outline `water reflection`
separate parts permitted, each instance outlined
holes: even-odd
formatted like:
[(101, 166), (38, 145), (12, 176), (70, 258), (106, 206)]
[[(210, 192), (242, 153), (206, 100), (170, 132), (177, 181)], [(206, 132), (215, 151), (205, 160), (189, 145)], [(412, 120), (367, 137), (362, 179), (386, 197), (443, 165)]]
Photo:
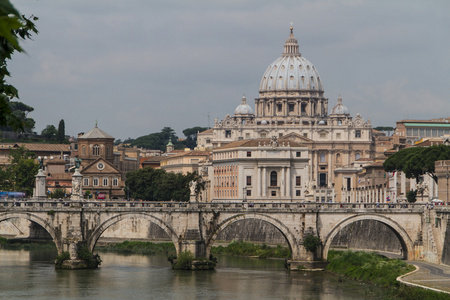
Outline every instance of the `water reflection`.
[(38, 253), (31, 253), (27, 251), (12, 251), (0, 250), (0, 287), (4, 298), (10, 299), (19, 298), (42, 299), (137, 299), (141, 298), (162, 299), (324, 299), (380, 299), (372, 287), (351, 281), (339, 282), (336, 277), (324, 272), (289, 272), (284, 270), (284, 260), (265, 260), (234, 257), (220, 257), (217, 269), (213, 271), (173, 271), (165, 256), (121, 255), (110, 253), (101, 253), (103, 262), (100, 269), (71, 271), (54, 269), (53, 261), (56, 254), (45, 251)]

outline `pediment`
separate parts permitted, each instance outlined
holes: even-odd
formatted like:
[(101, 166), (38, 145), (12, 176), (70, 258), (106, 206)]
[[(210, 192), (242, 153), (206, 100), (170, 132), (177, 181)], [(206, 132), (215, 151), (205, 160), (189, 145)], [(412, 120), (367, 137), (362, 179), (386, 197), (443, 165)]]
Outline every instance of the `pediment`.
[(100, 174), (104, 173), (105, 174), (119, 174), (121, 173), (114, 165), (107, 161), (102, 158), (99, 158), (91, 163), (81, 170), (81, 174), (85, 175), (90, 174)]
[(280, 138), (281, 139), (288, 139), (299, 143), (310, 144), (314, 142), (312, 140), (297, 133), (292, 132), (290, 133), (285, 135)]

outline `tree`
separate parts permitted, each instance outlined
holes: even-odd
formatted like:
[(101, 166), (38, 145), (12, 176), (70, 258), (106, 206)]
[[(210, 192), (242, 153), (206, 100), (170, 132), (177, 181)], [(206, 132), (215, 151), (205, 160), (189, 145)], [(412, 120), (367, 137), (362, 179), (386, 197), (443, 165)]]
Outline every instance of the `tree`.
[(5, 77), (9, 77), (10, 73), (7, 68), (7, 61), (11, 59), (12, 55), (16, 52), (24, 52), (19, 44), (19, 40), (30, 39), (32, 33), (38, 34), (38, 32), (33, 22), (38, 19), (32, 15), (29, 19), (21, 15), (8, 0), (2, 0), (0, 7), (0, 126), (9, 126), (16, 130), (22, 131), (26, 128), (30, 126), (32, 122), (25, 117), (15, 114), (12, 99), (19, 99), (18, 90), (13, 86), (6, 82)]
[(0, 186), (2, 190), (11, 191), (17, 191), (24, 192), (31, 197), (35, 183), (35, 176), (38, 172), (39, 166), (35, 159), (35, 154), (22, 147), (19, 148), (11, 150), (10, 155), (10, 164), (4, 169), (0, 169)]
[(184, 145), (178, 141), (178, 137), (175, 135), (175, 131), (169, 127), (165, 127), (158, 133), (154, 133), (136, 138), (135, 140), (131, 140), (131, 146), (143, 147), (144, 148), (165, 151), (167, 145), (170, 139), (174, 145), (175, 149), (181, 149)]
[(394, 131), (395, 128), (394, 127), (384, 126), (377, 126), (379, 127), (375, 127), (374, 129), (380, 131), (384, 131), (388, 133), (389, 136), (391, 131)]
[(383, 164), (385, 171), (390, 172), (399, 171), (403, 171), (407, 178), (415, 178), (418, 184), (422, 175), (427, 174), (432, 177), (435, 182), (438, 183), (438, 179), (435, 173), (435, 162), (439, 160), (450, 160), (450, 146), (442, 145), (435, 145), (437, 146), (423, 147), (412, 147), (401, 150), (388, 158)]
[(188, 128), (184, 130), (183, 131), (184, 136), (185, 134), (186, 139), (184, 142), (185, 147), (192, 149), (196, 147), (197, 143), (197, 136), (198, 132), (201, 132), (206, 130), (210, 128), (206, 127), (203, 127), (195, 126), (197, 127)]
[(57, 141), (61, 143), (63, 143), (65, 140), (65, 123), (63, 119), (61, 119), (58, 126), (58, 130), (56, 136)]
[(54, 125), (47, 125), (45, 129), (42, 130), (41, 134), (45, 139), (50, 141), (54, 141), (57, 137), (58, 132)]
[(190, 196), (189, 181), (198, 181), (196, 189), (197, 194), (204, 188), (204, 184), (200, 181), (200, 176), (195, 173), (189, 173), (185, 175), (181, 174), (169, 173), (161, 169), (145, 168), (140, 170), (127, 173), (126, 186), (126, 190), (133, 199), (141, 199), (149, 201), (168, 201), (172, 200), (177, 201), (188, 201)]

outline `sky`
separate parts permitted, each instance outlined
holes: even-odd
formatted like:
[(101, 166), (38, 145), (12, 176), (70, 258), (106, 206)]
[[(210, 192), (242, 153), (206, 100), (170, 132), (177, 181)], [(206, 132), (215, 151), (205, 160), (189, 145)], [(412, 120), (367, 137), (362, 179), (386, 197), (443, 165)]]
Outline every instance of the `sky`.
[(374, 126), (395, 126), (395, 122), (404, 119), (428, 119), (450, 117), (450, 0), (326, 0), (316, 1), (222, 0), (125, 0), (11, 0), (14, 6), (25, 16), (35, 15), (40, 19), (35, 22), (39, 32), (31, 41), (21, 42), (27, 54), (17, 53), (8, 64), (12, 77), (7, 81), (19, 89), (19, 100), (35, 108), (30, 115), (36, 122), (35, 131), (39, 133), (49, 124), (57, 127), (62, 118), (65, 122), (66, 134), (73, 136), (91, 130), (98, 121), (98, 127), (118, 139), (134, 138), (160, 131), (164, 127), (172, 127), (180, 138), (184, 129), (196, 126), (213, 126), (215, 118), (222, 119), (228, 114), (232, 116), (244, 93), (253, 110), (262, 76), (271, 62), (280, 57), (292, 21), (301, 54), (316, 67), (322, 80), (330, 112), (340, 94), (352, 117), (359, 113)]

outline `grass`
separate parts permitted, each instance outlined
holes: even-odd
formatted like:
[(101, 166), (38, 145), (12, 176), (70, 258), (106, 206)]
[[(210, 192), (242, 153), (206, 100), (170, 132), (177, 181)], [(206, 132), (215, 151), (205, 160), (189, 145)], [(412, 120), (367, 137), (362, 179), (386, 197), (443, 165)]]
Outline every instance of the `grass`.
[(1, 237), (0, 238), (0, 249), (11, 250), (37, 250), (35, 249), (42, 250), (56, 250), (56, 246), (53, 241), (37, 242), (30, 241), (24, 240), (12, 240)]
[(404, 261), (397, 259), (390, 259), (376, 253), (363, 252), (359, 251), (355, 252), (351, 251), (337, 251), (331, 250), (328, 254), (328, 259), (330, 262), (327, 267), (327, 271), (352, 279), (371, 283), (388, 289), (391, 297), (390, 299), (433, 300), (450, 299), (450, 295), (420, 288), (407, 286), (402, 284), (395, 279), (399, 276), (414, 270), (414, 266), (408, 264)]
[(246, 242), (238, 241), (234, 241), (225, 247), (221, 246), (213, 247), (211, 249), (211, 253), (215, 255), (226, 254), (224, 255), (245, 256), (250, 256), (262, 258), (290, 258), (290, 251), (288, 248), (278, 245), (275, 247), (271, 247), (265, 244), (261, 245)]

